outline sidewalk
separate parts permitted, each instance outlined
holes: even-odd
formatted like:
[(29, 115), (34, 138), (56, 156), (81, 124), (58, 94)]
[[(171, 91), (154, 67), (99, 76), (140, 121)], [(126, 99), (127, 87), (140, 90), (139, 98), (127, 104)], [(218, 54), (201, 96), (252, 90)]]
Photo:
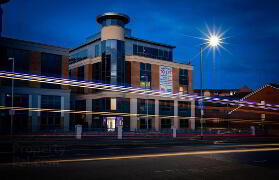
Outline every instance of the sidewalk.
[(10, 146), (15, 143), (22, 145), (31, 146), (42, 146), (51, 145), (55, 144), (67, 147), (93, 147), (112, 147), (121, 146), (125, 147), (138, 146), (161, 146), (184, 145), (194, 145), (226, 143), (256, 143), (275, 142), (279, 142), (279, 136), (203, 136), (203, 139), (199, 136), (186, 136), (174, 138), (171, 136), (123, 136), (123, 139), (117, 139), (117, 136), (86, 136), (82, 136), (82, 139), (75, 139), (75, 136), (20, 136), (16, 136), (11, 139), (3, 139), (3, 136), (0, 140), (0, 146)]

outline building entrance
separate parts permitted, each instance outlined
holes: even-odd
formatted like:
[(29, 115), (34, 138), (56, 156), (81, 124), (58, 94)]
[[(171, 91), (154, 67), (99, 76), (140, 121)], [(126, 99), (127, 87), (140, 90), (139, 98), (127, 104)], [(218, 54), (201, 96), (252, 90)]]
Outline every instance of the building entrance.
[(104, 125), (108, 132), (109, 131), (116, 131), (116, 127), (121, 126), (123, 126), (123, 117), (104, 117)]

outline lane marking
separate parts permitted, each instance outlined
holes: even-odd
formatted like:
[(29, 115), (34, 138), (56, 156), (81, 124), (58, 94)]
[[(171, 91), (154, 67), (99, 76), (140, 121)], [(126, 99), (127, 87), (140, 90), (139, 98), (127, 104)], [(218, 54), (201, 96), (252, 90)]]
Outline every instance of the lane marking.
[(135, 155), (121, 156), (104, 157), (90, 158), (83, 158), (73, 159), (53, 160), (40, 161), (28, 162), (22, 162), (4, 163), (0, 164), (0, 166), (4, 166), (23, 165), (33, 164), (48, 163), (65, 163), (76, 162), (93, 161), (112, 160), (130, 159), (145, 158), (165, 157), (180, 156), (194, 155), (211, 154), (216, 154), (235, 153), (251, 152), (270, 151), (279, 151), (279, 148), (254, 148), (252, 149), (238, 149), (224, 150), (204, 151), (181, 152), (173, 153), (168, 153), (148, 154)]

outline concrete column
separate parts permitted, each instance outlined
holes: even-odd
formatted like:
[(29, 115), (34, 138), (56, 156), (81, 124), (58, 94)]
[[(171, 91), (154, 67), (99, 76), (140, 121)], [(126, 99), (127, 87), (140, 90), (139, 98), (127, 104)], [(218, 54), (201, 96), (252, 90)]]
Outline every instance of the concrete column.
[(61, 97), (61, 111), (62, 109), (61, 115), (62, 119), (64, 116), (64, 112), (62, 111), (66, 109), (64, 107), (65, 101), (64, 103), (65, 99), (62, 95)]
[(179, 128), (178, 115), (178, 101), (176, 100), (174, 100), (174, 116), (173, 123), (173, 127), (177, 129)]
[(189, 128), (194, 130), (195, 128), (195, 100), (192, 100), (191, 103), (191, 117), (193, 118), (189, 119)]
[[(69, 131), (69, 124), (70, 114), (68, 113), (63, 113), (64, 119), (64, 131)], [(61, 105), (61, 109), (63, 108), (65, 110), (70, 110), (70, 95), (66, 96), (63, 97), (64, 101), (63, 99), (64, 103), (62, 107)], [(61, 102), (62, 104), (62, 100), (61, 98)]]
[[(91, 129), (92, 127), (92, 114), (86, 114), (86, 120), (88, 124), (88, 128)], [(86, 111), (92, 111), (92, 99), (86, 99)]]
[(137, 114), (137, 99), (135, 98), (131, 98), (130, 101), (130, 112), (132, 115), (130, 117), (130, 129), (131, 131), (135, 131), (137, 128), (137, 116), (134, 115)]
[(158, 131), (159, 131), (160, 127), (160, 119), (158, 115), (159, 115), (159, 100), (157, 99), (155, 99), (155, 130)]

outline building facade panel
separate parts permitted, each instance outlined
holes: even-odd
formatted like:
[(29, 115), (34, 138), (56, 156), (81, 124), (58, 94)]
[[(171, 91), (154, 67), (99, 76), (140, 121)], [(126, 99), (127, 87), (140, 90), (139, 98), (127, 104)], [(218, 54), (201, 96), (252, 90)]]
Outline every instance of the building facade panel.
[(103, 40), (107, 40), (111, 39), (120, 40), (124, 41), (124, 30), (121, 26), (117, 26), (113, 25), (111, 26), (106, 26), (102, 27), (101, 32), (101, 39)]
[(160, 88), (160, 78), (159, 65), (152, 64), (152, 77), (151, 88), (154, 90), (159, 90)]
[[(41, 74), (41, 54), (40, 52), (32, 51), (31, 54), (29, 63), (30, 65), (30, 74), (34, 74), (39, 75)], [(40, 83), (38, 82), (30, 82), (30, 86), (36, 88), (40, 88)]]
[(178, 68), (174, 68), (172, 69), (173, 77), (172, 75), (173, 79), (173, 92), (179, 92), (179, 69)]
[(138, 62), (131, 62), (131, 86), (134, 87), (140, 87), (140, 63)]

